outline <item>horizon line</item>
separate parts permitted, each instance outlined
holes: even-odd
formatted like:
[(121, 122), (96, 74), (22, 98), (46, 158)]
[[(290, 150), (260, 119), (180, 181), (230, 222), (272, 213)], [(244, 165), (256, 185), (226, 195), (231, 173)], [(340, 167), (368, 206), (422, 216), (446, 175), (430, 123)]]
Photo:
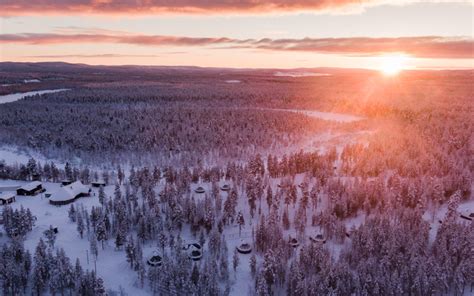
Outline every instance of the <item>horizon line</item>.
[[(231, 69), (242, 70), (304, 70), (327, 69), (340, 69), (355, 70), (376, 71), (380, 71), (377, 68), (349, 67), (314, 66), (310, 67), (282, 67), (278, 68), (258, 67), (230, 67), (224, 66), (220, 67), (214, 66), (204, 66), (185, 64), (167, 65), (159, 64), (155, 65), (143, 64), (109, 64), (111, 65), (103, 64), (81, 63), (76, 63), (58, 60), (48, 61), (13, 61), (0, 61), (0, 65), (5, 63), (16, 64), (33, 64), (60, 63), (69, 65), (99, 67), (146, 67), (151, 68), (155, 67), (166, 68), (189, 68), (212, 69), (226, 69), (233, 70)], [(416, 67), (403, 69), (403, 72), (416, 71), (473, 71), (474, 67), (424, 67)]]

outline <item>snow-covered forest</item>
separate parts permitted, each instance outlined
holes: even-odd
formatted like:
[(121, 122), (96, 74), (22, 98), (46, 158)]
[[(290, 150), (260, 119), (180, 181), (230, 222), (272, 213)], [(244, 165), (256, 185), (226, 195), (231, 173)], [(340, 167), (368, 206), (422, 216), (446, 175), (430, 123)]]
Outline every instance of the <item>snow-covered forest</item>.
[[(0, 74), (0, 83), (13, 83), (19, 78), (46, 81), (45, 89), (70, 88), (63, 92), (44, 94), (0, 105), (0, 144), (42, 154), (42, 159), (32, 157), (26, 162), (0, 158), (0, 191), (35, 180), (41, 181), (46, 191), (35, 196), (17, 196), (13, 203), (2, 206), (2, 249), (0, 253), (0, 284), (3, 295), (404, 295), (472, 295), (474, 291), (473, 104), (472, 71), (411, 71), (389, 81), (370, 71), (336, 71), (327, 76), (275, 77), (270, 70), (180, 69), (129, 69), (100, 67), (80, 68), (74, 73), (64, 66), (61, 80), (52, 80), (46, 66), (25, 76), (21, 64), (15, 72), (10, 69)], [(59, 191), (64, 180), (81, 182), (91, 188), (90, 195), (77, 198), (70, 204), (58, 206), (49, 204), (47, 194)], [(357, 115), (360, 120), (341, 122), (312, 117), (302, 112), (282, 112), (281, 109), (332, 112)], [(22, 85), (12, 85), (7, 92), (30, 91)], [(88, 74), (103, 71), (103, 75), (88, 78)]]

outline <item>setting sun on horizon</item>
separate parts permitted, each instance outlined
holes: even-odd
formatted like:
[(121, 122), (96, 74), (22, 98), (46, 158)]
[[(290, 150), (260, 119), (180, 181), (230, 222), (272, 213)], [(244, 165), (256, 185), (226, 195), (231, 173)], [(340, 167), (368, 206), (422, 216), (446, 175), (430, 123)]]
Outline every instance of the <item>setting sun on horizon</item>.
[(393, 76), (398, 74), (402, 71), (408, 69), (408, 57), (403, 55), (393, 55), (389, 56), (385, 56), (380, 58), (381, 62), (379, 70), (380, 71), (384, 74), (388, 76)]

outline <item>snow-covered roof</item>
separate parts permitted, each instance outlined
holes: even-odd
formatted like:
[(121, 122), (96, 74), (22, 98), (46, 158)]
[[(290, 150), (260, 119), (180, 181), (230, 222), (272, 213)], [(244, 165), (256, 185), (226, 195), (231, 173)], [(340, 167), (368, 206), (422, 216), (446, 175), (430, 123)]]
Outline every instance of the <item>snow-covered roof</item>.
[(196, 188), (195, 191), (197, 193), (204, 193), (205, 191), (206, 190), (202, 187), (200, 186)]
[(0, 198), (1, 200), (5, 200), (9, 199), (14, 198), (16, 194), (13, 192), (0, 192)]
[(195, 249), (201, 249), (202, 247), (199, 242), (193, 241), (187, 241), (182, 243), (183, 247), (184, 250)]
[(67, 201), (73, 199), (80, 194), (87, 194), (89, 191), (89, 189), (79, 181), (70, 184), (62, 187), (57, 191), (53, 193), (49, 199), (54, 202), (55, 201)]
[(26, 191), (30, 191), (41, 185), (41, 182), (37, 181), (32, 181), (34, 182), (31, 182), (20, 187), (20, 189), (22, 189)]

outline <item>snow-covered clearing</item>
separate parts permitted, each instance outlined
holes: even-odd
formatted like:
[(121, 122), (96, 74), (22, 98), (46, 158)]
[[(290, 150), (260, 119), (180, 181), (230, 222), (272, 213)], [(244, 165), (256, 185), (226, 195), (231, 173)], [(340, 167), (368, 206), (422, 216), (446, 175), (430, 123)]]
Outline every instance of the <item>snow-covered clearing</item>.
[[(49, 159), (44, 156), (40, 153), (33, 151), (30, 149), (21, 149), (17, 147), (4, 145), (5, 146), (0, 146), (0, 161), (4, 161), (7, 165), (22, 164), (26, 164), (30, 158), (34, 158), (37, 162), (38, 161), (42, 163), (51, 162), (51, 161), (58, 165), (64, 166), (66, 163), (57, 159)], [(70, 159), (71, 164), (79, 164), (79, 160)]]
[[(326, 152), (330, 147), (335, 147), (339, 153), (345, 145), (358, 142), (366, 142), (368, 136), (375, 132), (372, 130), (359, 130), (361, 131), (338, 133), (331, 131), (311, 135), (306, 139), (305, 139), (295, 147), (285, 147), (283, 151), (279, 151), (280, 155), (288, 153), (297, 152), (301, 150), (306, 151), (313, 151)], [(295, 109), (262, 108), (258, 109), (262, 110), (284, 112), (292, 112), (311, 117), (324, 120), (345, 123), (356, 122), (365, 118), (349, 114), (315, 111), (311, 110)]]
[[(431, 209), (427, 210), (423, 215), (423, 219), (429, 223), (430, 223), (430, 227), (429, 238), (430, 242), (433, 242), (436, 236), (436, 234), (441, 224), (440, 222), (444, 219), (448, 210), (447, 204), (443, 204), (440, 208), (436, 209), (431, 206)], [(474, 200), (468, 200), (470, 201), (461, 202), (457, 210), (460, 215), (469, 216), (469, 214), (474, 213)], [(469, 223), (468, 221), (464, 219), (459, 216), (458, 221), (462, 222)], [(474, 222), (470, 222), (470, 223), (474, 223)]]
[(52, 90), (48, 90), (32, 91), (28, 92), (11, 94), (7, 95), (0, 96), (0, 104), (8, 103), (16, 101), (24, 98), (30, 96), (39, 95), (59, 92), (66, 91), (69, 89), (56, 89)]
[[(48, 229), (50, 225), (57, 226), (59, 230), (56, 240), (55, 247), (64, 249), (74, 263), (78, 257), (84, 269), (94, 270), (97, 267), (97, 272), (104, 280), (108, 289), (118, 290), (122, 286), (128, 295), (150, 295), (146, 291), (135, 286), (136, 274), (130, 269), (123, 251), (115, 251), (112, 240), (109, 240), (109, 245), (106, 245), (104, 251), (99, 245), (99, 255), (95, 266), (93, 258), (90, 252), (90, 246), (85, 234), (83, 239), (81, 239), (76, 228), (76, 224), (71, 222), (68, 217), (68, 213), (69, 205), (63, 206), (56, 206), (50, 205), (48, 199), (41, 194), (33, 197), (25, 196), (17, 196), (15, 203), (11, 204), (12, 208), (28, 207), (37, 218), (34, 228), (26, 237), (25, 246), (33, 254), (40, 238), (44, 237), (43, 232)], [(79, 208), (81, 205), (90, 210), (94, 206), (99, 206), (98, 195), (98, 190), (94, 188), (91, 197), (87, 197), (81, 198), (75, 201), (74, 206)], [(48, 192), (54, 192), (60, 188), (60, 184), (54, 183), (42, 183)], [(21, 185), (28, 182), (5, 180), (0, 180), (0, 186), (16, 184)], [(148, 256), (155, 248), (146, 244), (144, 247), (144, 256)], [(106, 191), (107, 195), (112, 195), (114, 186), (107, 186)], [(8, 242), (7, 236), (3, 235), (0, 239), (1, 244)]]

